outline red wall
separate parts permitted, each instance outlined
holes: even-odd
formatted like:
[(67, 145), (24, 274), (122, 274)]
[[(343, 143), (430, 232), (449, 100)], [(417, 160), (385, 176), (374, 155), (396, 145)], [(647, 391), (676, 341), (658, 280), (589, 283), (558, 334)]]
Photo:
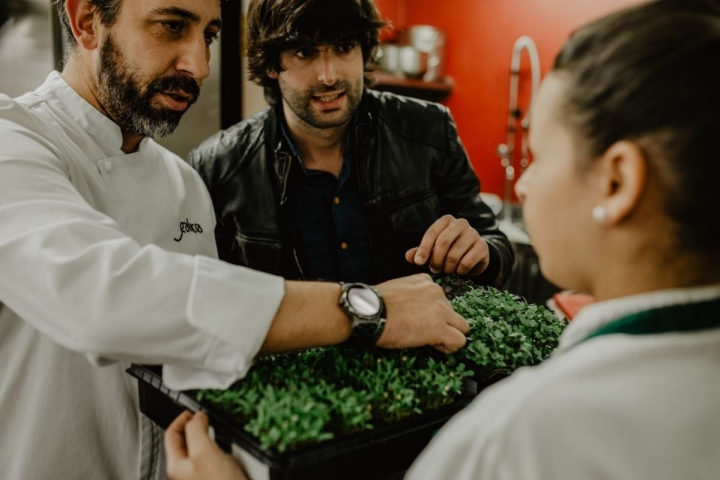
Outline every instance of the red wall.
[[(635, 0), (375, 0), (382, 14), (398, 28), (418, 24), (431, 24), (446, 31), (446, 73), (455, 80), (455, 89), (444, 103), (449, 107), (457, 123), (460, 135), (482, 184), (482, 191), (502, 194), (504, 176), (496, 150), (498, 145), (506, 142), (506, 130), (509, 95), (509, 72), (513, 43), (522, 35), (530, 35), (538, 46), (543, 76), (549, 70), (556, 54), (570, 33), (577, 27), (606, 13), (642, 1)], [(527, 106), (530, 88), (529, 62), (526, 55), (522, 53), (519, 107)]]

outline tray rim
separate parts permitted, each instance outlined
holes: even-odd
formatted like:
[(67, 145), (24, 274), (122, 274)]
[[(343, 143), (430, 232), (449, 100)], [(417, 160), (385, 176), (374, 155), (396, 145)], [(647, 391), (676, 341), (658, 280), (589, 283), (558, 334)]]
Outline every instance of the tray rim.
[(125, 372), (147, 386), (160, 392), (177, 405), (193, 412), (202, 411), (206, 412), (215, 431), (216, 440), (236, 445), (269, 467), (275, 469), (287, 469), (308, 467), (334, 457), (348, 454), (363, 448), (368, 448), (379, 443), (385, 443), (426, 429), (438, 429), (453, 416), (470, 404), (474, 397), (464, 395), (450, 405), (390, 424), (384, 425), (365, 431), (283, 452), (272, 449), (266, 450), (260, 447), (259, 441), (255, 437), (241, 429), (239, 424), (230, 420), (227, 416), (210, 405), (195, 399), (192, 395), (196, 390), (179, 391), (170, 389), (163, 384), (160, 376), (141, 365), (132, 364)]

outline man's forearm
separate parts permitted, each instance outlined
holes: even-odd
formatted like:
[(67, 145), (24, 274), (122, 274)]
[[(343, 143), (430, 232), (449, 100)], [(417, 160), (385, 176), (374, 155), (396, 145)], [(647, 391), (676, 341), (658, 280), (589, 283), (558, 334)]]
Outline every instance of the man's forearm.
[(305, 282), (285, 281), (285, 294), (259, 353), (263, 355), (315, 347), (332, 345), (340, 343), (348, 339), (352, 330), (350, 321), (340, 308), (338, 302), (341, 292), (339, 284), (318, 282)]

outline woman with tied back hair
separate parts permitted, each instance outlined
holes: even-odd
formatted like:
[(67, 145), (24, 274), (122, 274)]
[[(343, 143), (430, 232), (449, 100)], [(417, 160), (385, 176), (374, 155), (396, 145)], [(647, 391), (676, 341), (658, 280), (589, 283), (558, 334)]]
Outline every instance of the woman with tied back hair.
[(564, 45), (543, 85), (534, 108), (530, 138), (535, 160), (515, 187), (524, 204), (524, 217), (545, 277), (562, 287), (591, 292), (599, 302), (582, 310), (565, 331), (554, 357), (536, 367), (517, 370), (510, 378), (487, 391), (440, 432), (409, 472), (409, 479), (501, 479), (548, 480), (629, 479), (717, 479), (720, 475), (720, 231), (716, 209), (720, 201), (720, 150), (716, 141), (720, 126), (720, 7), (716, 1), (677, 0), (652, 2), (607, 16), (582, 28)]
[[(720, 125), (720, 10), (719, 1), (669, 0), (641, 4), (598, 20), (577, 31), (559, 53), (552, 72), (545, 79), (532, 114), (530, 141), (535, 160), (519, 181), (515, 190), (524, 202), (524, 216), (545, 277), (560, 286), (590, 292), (599, 301), (581, 311), (565, 331), (553, 357), (537, 367), (524, 368), (481, 394), (467, 409), (449, 421), (408, 472), (408, 479), (493, 479), (554, 480), (621, 479), (717, 479), (720, 471), (720, 231), (716, 209), (720, 201), (720, 149), (716, 140)], [(185, 416), (168, 433), (178, 436)]]

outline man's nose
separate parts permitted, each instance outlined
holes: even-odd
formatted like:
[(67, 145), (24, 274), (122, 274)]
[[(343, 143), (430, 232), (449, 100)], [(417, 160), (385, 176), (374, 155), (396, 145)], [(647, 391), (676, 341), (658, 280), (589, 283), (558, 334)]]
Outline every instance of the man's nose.
[(318, 61), (319, 61), (319, 68), (318, 81), (326, 85), (332, 86), (337, 82), (337, 67), (336, 63), (338, 59), (334, 53), (328, 49), (320, 53)]
[(204, 37), (198, 39), (189, 39), (181, 44), (181, 51), (176, 64), (176, 68), (179, 73), (187, 75), (196, 80), (200, 84), (209, 76), (210, 70), (209, 65), (210, 53)]

